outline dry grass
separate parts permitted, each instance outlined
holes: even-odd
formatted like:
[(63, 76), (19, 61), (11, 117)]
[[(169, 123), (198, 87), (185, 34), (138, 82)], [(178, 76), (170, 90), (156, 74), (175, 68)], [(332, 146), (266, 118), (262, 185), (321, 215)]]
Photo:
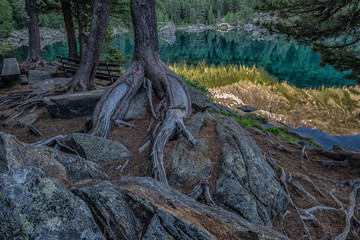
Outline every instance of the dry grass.
[(360, 86), (337, 88), (303, 89), (296, 87), (285, 82), (280, 83), (274, 78), (270, 76), (261, 68), (250, 68), (243, 66), (216, 66), (212, 65), (208, 66), (203, 62), (195, 66), (188, 66), (186, 63), (176, 64), (171, 67), (174, 71), (187, 80), (197, 82), (207, 87), (211, 93), (215, 102), (225, 105), (235, 110), (237, 106), (244, 104), (251, 105), (261, 110), (259, 113), (267, 117), (275, 122), (280, 121), (292, 127), (298, 127), (302, 125), (310, 127), (314, 127), (332, 134), (343, 135), (351, 135), (360, 133)]

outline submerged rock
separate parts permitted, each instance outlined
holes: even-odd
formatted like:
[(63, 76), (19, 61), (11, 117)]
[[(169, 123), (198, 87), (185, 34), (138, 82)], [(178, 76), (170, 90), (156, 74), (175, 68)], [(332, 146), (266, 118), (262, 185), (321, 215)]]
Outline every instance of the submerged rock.
[(82, 239), (101, 240), (105, 238), (93, 219), (90, 211), (86, 204), (79, 198), (74, 195), (57, 180), (48, 177), (39, 169), (31, 167), (25, 167), (12, 170), (7, 174), (0, 175), (0, 219), (1, 223), (0, 230), (0, 239), (42, 239), (46, 240), (59, 239)]
[(288, 203), (288, 199), (284, 191), (280, 185), (274, 172), (261, 153), (259, 148), (254, 141), (241, 127), (236, 121), (231, 118), (226, 118), (217, 124), (216, 128), (219, 138), (222, 156), (220, 162), (218, 176), (216, 183), (215, 195), (214, 197), (216, 202), (221, 204), (226, 207), (236, 211), (252, 223), (271, 226), (271, 219), (277, 216), (277, 212), (283, 212), (286, 208)]
[(90, 135), (88, 134), (75, 133), (68, 136), (64, 141), (65, 144), (74, 149), (80, 154), (80, 156), (88, 160), (98, 163), (104, 163), (116, 161), (131, 157), (130, 151), (126, 147), (119, 143), (111, 141), (107, 139)]

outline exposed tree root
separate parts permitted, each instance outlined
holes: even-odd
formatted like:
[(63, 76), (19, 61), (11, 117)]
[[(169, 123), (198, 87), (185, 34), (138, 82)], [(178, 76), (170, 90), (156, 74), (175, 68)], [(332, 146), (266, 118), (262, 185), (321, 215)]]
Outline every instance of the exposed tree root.
[(288, 186), (286, 180), (287, 176), (284, 169), (283, 168), (279, 168), (281, 169), (281, 175), (280, 180), (284, 187), (288, 197), (290, 205), (293, 206), (300, 218), (300, 220), (302, 224), (307, 235), (308, 239), (312, 239), (310, 232), (300, 213), (301, 209), (296, 206), (292, 200), (290, 194)]
[(310, 160), (306, 151), (305, 152), (306, 147), (305, 145), (302, 149), (301, 154), (301, 156), (302, 162), (305, 158), (307, 161), (311, 161)]
[(35, 136), (39, 137), (42, 137), (43, 135), (37, 128), (32, 125), (28, 125), (28, 128), (32, 134), (33, 133)]
[[(148, 96), (151, 112), (154, 118), (159, 120), (153, 132), (152, 139), (151, 155), (153, 166), (153, 174), (155, 178), (168, 185), (163, 159), (163, 152), (166, 144), (173, 135), (181, 133), (194, 145), (198, 143), (191, 135), (184, 125), (184, 120), (191, 111), (191, 104), (188, 92), (187, 87), (183, 80), (179, 77), (158, 59), (155, 59), (152, 63), (145, 64), (135, 61), (125, 73), (111, 86), (107, 90), (102, 97), (95, 109), (93, 116), (93, 129), (92, 134), (97, 136), (106, 137), (110, 132), (112, 124), (121, 121), (125, 115), (131, 101), (144, 83), (148, 91)], [(156, 109), (160, 114), (160, 119), (156, 114), (152, 102), (152, 86), (161, 99), (160, 103)]]
[[(298, 183), (291, 183), (296, 191), (302, 196), (313, 200), (317, 205), (308, 209), (304, 209), (297, 207), (293, 201), (292, 201), (287, 182), (291, 182), (290, 177), (290, 173), (288, 178), (284, 169), (280, 167), (281, 173), (280, 180), (283, 185), (285, 190), (288, 195), (289, 200), (290, 204), (296, 211), (307, 235), (305, 238), (312, 239), (310, 232), (305, 222), (311, 221), (309, 222), (320, 223), (315, 214), (322, 211), (339, 211), (344, 212), (346, 219), (346, 226), (343, 232), (334, 238), (334, 240), (346, 240), (350, 232), (352, 223), (356, 224), (360, 224), (360, 222), (355, 215), (355, 211), (357, 207), (356, 202), (356, 198), (357, 194), (360, 189), (360, 180), (356, 179), (344, 182), (345, 183), (354, 188), (349, 197), (349, 207), (347, 208), (336, 198), (334, 194), (336, 190), (334, 189), (331, 191), (329, 193), (331, 197), (337, 204), (340, 208), (336, 208), (327, 206), (321, 206), (315, 197), (314, 197), (309, 193)], [(299, 178), (311, 184), (316, 191), (326, 198), (319, 188), (313, 183), (309, 177), (297, 173), (294, 177)], [(291, 211), (286, 211), (281, 220), (282, 225), (284, 225), (285, 217), (291, 214)], [(284, 234), (286, 230), (283, 228)]]
[(210, 192), (210, 185), (208, 181), (206, 180), (201, 180), (193, 189), (189, 196), (195, 199), (196, 200), (200, 198), (203, 194), (205, 200), (207, 204), (210, 204), (215, 205), (215, 203), (212, 198)]
[[(346, 218), (346, 226), (343, 232), (333, 239), (336, 240), (346, 240), (351, 228), (352, 220), (355, 219), (354, 213), (356, 204), (356, 199), (357, 193), (360, 189), (360, 184), (356, 184), (353, 189), (349, 197), (350, 203), (348, 209), (349, 210), (345, 210), (344, 206), (343, 206), (340, 201), (337, 200), (338, 204), (340, 204), (341, 205), (341, 209), (344, 211)], [(332, 197), (336, 199), (336, 197), (334, 196)]]
[(34, 109), (42, 105), (43, 105), (43, 101), (44, 97), (55, 95), (57, 93), (54, 91), (47, 91), (36, 94), (34, 91), (24, 91), (22, 92), (10, 93), (9, 95), (0, 99), (0, 106), (14, 102), (19, 100), (23, 100), (22, 101), (9, 105), (4, 106), (0, 109), (0, 113), (1, 119), (6, 120), (4, 124), (8, 124), (16, 118), (20, 116), (27, 110), (32, 108)]
[(311, 186), (312, 184), (312, 186), (316, 192), (318, 192), (322, 197), (326, 199), (326, 196), (325, 195), (317, 186), (309, 177), (301, 174), (298, 174), (294, 175), (294, 177), (302, 179), (302, 180), (308, 182)]
[(44, 141), (42, 141), (36, 142), (30, 145), (39, 146), (47, 146), (51, 147), (52, 146), (57, 149), (61, 149), (62, 148), (80, 157), (82, 156), (74, 149), (65, 145), (60, 141), (64, 140), (67, 136), (68, 135), (59, 135), (52, 138), (48, 139)]

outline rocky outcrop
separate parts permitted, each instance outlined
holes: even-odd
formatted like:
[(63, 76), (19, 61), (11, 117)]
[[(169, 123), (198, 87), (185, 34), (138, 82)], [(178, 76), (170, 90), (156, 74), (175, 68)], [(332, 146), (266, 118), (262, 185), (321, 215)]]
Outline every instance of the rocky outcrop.
[(103, 182), (72, 189), (75, 194), (80, 197), (87, 203), (102, 231), (107, 233), (108, 239), (243, 239), (287, 239), (286, 237), (268, 228), (256, 226), (246, 221), (235, 214), (217, 207), (214, 207), (199, 203), (176, 190), (153, 179), (149, 178), (123, 178), (120, 180), (111, 182)]
[(93, 219), (90, 211), (86, 204), (79, 198), (74, 195), (57, 180), (48, 177), (39, 169), (31, 167), (25, 167), (12, 170), (7, 174), (0, 175), (0, 219), (1, 223), (0, 230), (0, 239), (81, 239), (101, 240), (105, 238)]
[(7, 173), (12, 170), (26, 166), (31, 166), (39, 168), (43, 170), (47, 176), (50, 176), (56, 178), (65, 184), (75, 184), (90, 180), (108, 180), (107, 176), (101, 167), (95, 163), (71, 154), (64, 153), (56, 149), (44, 146), (35, 146), (19, 142), (14, 136), (0, 133), (1, 144), (0, 145), (0, 173)]
[(284, 191), (280, 185), (274, 172), (261, 153), (259, 148), (254, 141), (242, 128), (236, 121), (231, 118), (226, 118), (217, 124), (216, 128), (219, 138), (219, 142), (221, 146), (221, 157), (215, 191), (215, 201), (227, 208), (234, 210), (251, 222), (256, 224), (267, 225), (271, 226), (271, 219), (276, 216), (278, 212), (283, 212), (286, 208), (288, 203), (288, 199)]
[(187, 86), (189, 87), (190, 96), (192, 101), (192, 108), (195, 112), (199, 112), (199, 111), (203, 112), (206, 110), (208, 110), (214, 113), (220, 113), (217, 106), (215, 105), (207, 95), (196, 88), (191, 86)]
[[(199, 143), (193, 148), (182, 135), (167, 149), (166, 162), (167, 173), (171, 187), (151, 178), (129, 177), (122, 176), (120, 180), (111, 181), (99, 164), (127, 160), (132, 154), (121, 144), (86, 134), (75, 133), (63, 138), (61, 143), (78, 152), (80, 156), (65, 153), (50, 147), (21, 143), (13, 136), (0, 132), (0, 221), (5, 222), (0, 228), (0, 239), (20, 237), (34, 239), (70, 239), (289, 239), (270, 229), (272, 219), (279, 213), (284, 213), (289, 199), (280, 185), (274, 172), (255, 143), (234, 119), (210, 113), (205, 109), (214, 112), (218, 111), (217, 107), (202, 93), (190, 87), (194, 110), (193, 114), (186, 124), (187, 128)], [(72, 105), (81, 104), (83, 108), (89, 108), (90, 103), (82, 103), (83, 99), (76, 94), (48, 98), (45, 102), (55, 105), (64, 116), (80, 112)], [(202, 203), (201, 196), (198, 201), (173, 188), (174, 186), (185, 191), (202, 180), (207, 183), (214, 201), (207, 201), (209, 205)], [(148, 110), (146, 92), (141, 90), (129, 109), (134, 118), (141, 118)], [(221, 157), (211, 155), (214, 142), (218, 144), (217, 149), (221, 148)], [(106, 171), (116, 171), (111, 164), (106, 164)], [(69, 213), (73, 214), (73, 218), (69, 219)], [(70, 191), (63, 186), (69, 187)]]
[(86, 159), (100, 164), (110, 162), (122, 160), (130, 157), (131, 155), (130, 151), (126, 147), (119, 143), (115, 142), (99, 137), (94, 136), (87, 134), (75, 133), (68, 136), (64, 141), (66, 145), (75, 150), (80, 154), (80, 156)]
[(169, 22), (168, 24), (160, 29), (159, 30), (159, 35), (160, 39), (164, 40), (165, 41), (170, 44), (174, 44), (176, 42), (176, 38), (175, 34), (176, 28), (174, 24), (175, 23)]
[[(57, 29), (53, 29), (44, 27), (40, 27), (40, 35), (41, 49), (48, 45), (49, 45), (53, 44), (57, 42), (66, 41), (66, 34), (63, 30)], [(6, 39), (6, 42), (11, 42), (12, 44), (12, 48), (14, 49), (18, 48), (22, 46), (27, 46), (29, 42), (28, 37), (28, 32), (26, 28), (25, 30), (19, 31), (15, 31), (11, 32), (10, 37)]]

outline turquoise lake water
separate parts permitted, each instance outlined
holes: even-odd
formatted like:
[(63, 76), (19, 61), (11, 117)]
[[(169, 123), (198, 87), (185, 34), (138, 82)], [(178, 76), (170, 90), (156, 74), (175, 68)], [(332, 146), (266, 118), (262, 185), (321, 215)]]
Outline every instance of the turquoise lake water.
[[(161, 39), (159, 49), (162, 60), (170, 64), (185, 61), (189, 64), (196, 64), (204, 60), (207, 64), (224, 65), (241, 65), (262, 67), (273, 76), (277, 78), (281, 81), (286, 81), (299, 87), (310, 87), (333, 86), (337, 87), (355, 85), (354, 81), (345, 78), (345, 74), (337, 71), (332, 66), (319, 67), (320, 55), (312, 52), (310, 47), (306, 46), (300, 46), (294, 42), (290, 42), (283, 40), (275, 40), (259, 41), (253, 40), (245, 34), (230, 33), (222, 34), (215, 31), (207, 31), (200, 33), (187, 33), (177, 30), (175, 43), (171, 45)], [(66, 43), (59, 42), (51, 46), (46, 46), (42, 53), (43, 58), (48, 61), (56, 60), (55, 55), (67, 56), (67, 48)], [(112, 44), (117, 46), (128, 55), (132, 54), (134, 46), (134, 40), (131, 33), (127, 33), (118, 36)], [(24, 47), (13, 51), (7, 55), (15, 57), (20, 61), (23, 61), (27, 55), (27, 48)]]

